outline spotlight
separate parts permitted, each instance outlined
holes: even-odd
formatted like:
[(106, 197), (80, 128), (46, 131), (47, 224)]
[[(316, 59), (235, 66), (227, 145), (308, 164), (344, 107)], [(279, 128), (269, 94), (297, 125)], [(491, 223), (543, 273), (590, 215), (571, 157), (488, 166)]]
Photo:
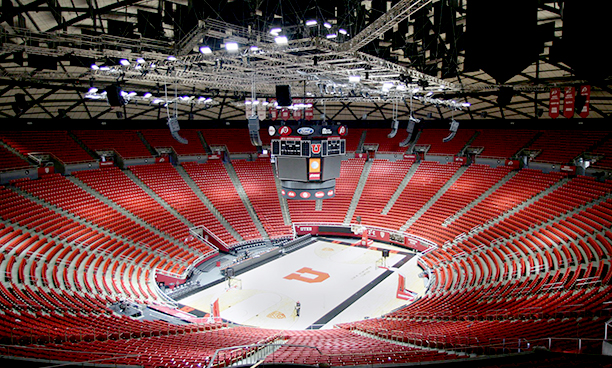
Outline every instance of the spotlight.
[(288, 40), (286, 36), (279, 36), (275, 37), (275, 42), (278, 44), (287, 44), (288, 42)]
[(91, 87), (88, 91), (87, 93), (96, 93), (98, 90), (99, 89), (95, 87)]
[(254, 45), (250, 47), (250, 50), (253, 51), (257, 51), (260, 49), (256, 46)]
[(171, 55), (167, 57), (167, 60), (170, 61), (176, 61), (177, 59), (175, 56)]
[(434, 93), (431, 91), (427, 93), (426, 96), (426, 97), (430, 97), (433, 96)]
[(154, 63), (152, 63), (148, 66), (152, 69), (155, 69), (156, 68), (156, 64)]
[(199, 49), (200, 53), (205, 54), (212, 54), (212, 51), (210, 47), (206, 46), (201, 46)]
[(393, 87), (393, 83), (389, 82), (385, 82), (384, 84), (383, 82), (382, 90), (386, 92), (387, 92)]
[(348, 32), (344, 29), (341, 28), (337, 31), (341, 34), (344, 35), (348, 35)]
[(235, 51), (238, 51), (239, 47), (238, 43), (234, 42), (226, 42), (225, 45), (226, 50), (231, 52)]
[(100, 68), (95, 64), (91, 64), (90, 68), (93, 70), (99, 70)]
[(99, 68), (99, 69), (103, 71), (109, 71), (110, 69), (110, 67), (106, 66), (104, 66), (104, 65)]
[(357, 75), (351, 75), (353, 76), (349, 76), (349, 82), (352, 83), (359, 83), (361, 78), (361, 76)]
[(275, 36), (279, 36), (278, 35), (282, 30), (281, 28), (277, 27), (270, 29), (270, 34), (271, 34)]
[(313, 26), (317, 25), (317, 20), (309, 20), (305, 22), (306, 26)]
[(331, 34), (327, 34), (326, 38), (329, 39), (333, 39), (337, 37), (337, 34), (335, 33), (329, 33)]
[(145, 62), (146, 61), (142, 58), (138, 58), (137, 57), (136, 62), (140, 64), (144, 64)]
[(143, 98), (147, 99), (153, 96), (152, 95), (150, 92), (148, 92), (144, 94), (143, 97)]
[(326, 22), (323, 24), (325, 28), (330, 29), (332, 28), (332, 25), (330, 23)]
[(118, 62), (122, 65), (125, 66), (129, 66), (130, 64), (130, 62), (126, 59), (122, 59)]
[(134, 91), (132, 91), (128, 93), (129, 98), (130, 97), (133, 97), (137, 95), (138, 94)]
[(154, 104), (159, 104), (163, 102), (163, 100), (158, 98), (155, 99), (151, 102)]

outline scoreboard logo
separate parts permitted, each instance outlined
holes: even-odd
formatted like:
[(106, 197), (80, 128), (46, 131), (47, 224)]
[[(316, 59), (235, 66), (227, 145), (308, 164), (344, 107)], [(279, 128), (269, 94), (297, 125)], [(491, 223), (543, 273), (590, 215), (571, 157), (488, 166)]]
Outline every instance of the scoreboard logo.
[(343, 125), (342, 125), (338, 127), (338, 134), (341, 136), (345, 136), (347, 133), (347, 127)]
[(319, 155), (321, 152), (321, 143), (312, 143), (311, 146), (311, 152), (316, 155)]
[(268, 131), (268, 132), (270, 136), (274, 136), (276, 132), (276, 128), (273, 126), (269, 126)]
[(282, 136), (286, 136), (290, 135), (292, 131), (290, 127), (285, 125), (286, 126), (281, 126), (279, 130), (279, 134)]
[(314, 133), (314, 129), (311, 127), (299, 127), (297, 131), (298, 134), (303, 135), (305, 136), (310, 135)]

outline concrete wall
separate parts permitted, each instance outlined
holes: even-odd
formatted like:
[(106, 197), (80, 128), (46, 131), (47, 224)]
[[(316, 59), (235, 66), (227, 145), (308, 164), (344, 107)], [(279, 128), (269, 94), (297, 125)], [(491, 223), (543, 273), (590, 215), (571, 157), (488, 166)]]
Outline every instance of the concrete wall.
[(22, 178), (38, 179), (38, 173), (37, 168), (33, 167), (34, 168), (16, 170), (4, 172), (0, 172), (0, 184), (5, 184), (9, 183), (9, 181)]

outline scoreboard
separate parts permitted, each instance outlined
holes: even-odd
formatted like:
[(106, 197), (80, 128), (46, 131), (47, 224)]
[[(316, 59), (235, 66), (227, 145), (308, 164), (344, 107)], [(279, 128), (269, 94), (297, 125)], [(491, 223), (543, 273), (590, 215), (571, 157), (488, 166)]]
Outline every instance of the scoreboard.
[(281, 194), (288, 199), (313, 200), (331, 198), (335, 196), (335, 179), (339, 177), (341, 161), (346, 152), (346, 140), (342, 137), (347, 134), (347, 127), (342, 125), (334, 126), (292, 126), (284, 125), (279, 127), (273, 126), (269, 127), (269, 133), (273, 138), (271, 142), (271, 154), (276, 164), (276, 174), (281, 181)]

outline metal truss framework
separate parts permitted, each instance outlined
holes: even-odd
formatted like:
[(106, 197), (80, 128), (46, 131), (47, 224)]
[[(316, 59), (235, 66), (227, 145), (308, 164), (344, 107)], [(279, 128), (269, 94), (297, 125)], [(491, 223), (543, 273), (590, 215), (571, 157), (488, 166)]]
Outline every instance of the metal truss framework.
[[(126, 88), (142, 92), (159, 90), (162, 85), (177, 85), (180, 93), (223, 96), (223, 103), (201, 110), (207, 112), (227, 106), (226, 100), (240, 101), (254, 92), (257, 96), (272, 97), (278, 84), (291, 84), (295, 96), (315, 98), (317, 104), (326, 103), (328, 107), (336, 109), (331, 117), (345, 111), (354, 117), (363, 115), (352, 109), (355, 105), (368, 104), (376, 106), (374, 110), (381, 112), (378, 108), (398, 99), (405, 101), (413, 96), (421, 97), (416, 103), (416, 111), (443, 118), (445, 108), (464, 110), (455, 113), (456, 118), (501, 117), (534, 118), (542, 115), (540, 110), (547, 108), (546, 97), (551, 87), (561, 87), (585, 82), (575, 78), (566, 66), (550, 61), (547, 49), (536, 64), (537, 71), (525, 71), (504, 85), (497, 84), (485, 74), (476, 72), (461, 73), (455, 78), (442, 79), (410, 67), (401, 57), (396, 61), (359, 51), (363, 47), (376, 41), (418, 12), (422, 13), (434, 4), (447, 4), (445, 0), (402, 0), (347, 41), (339, 42), (318, 36), (291, 40), (285, 45), (275, 44), (273, 35), (253, 29), (231, 24), (215, 19), (206, 19), (175, 44), (144, 38), (133, 39), (108, 35), (91, 36), (69, 32), (63, 27), (54, 27), (45, 32), (4, 25), (0, 30), (0, 83), (23, 89), (29, 87), (75, 91), (81, 99), (90, 84), (101, 86), (117, 82)], [(85, 67), (72, 67), (60, 61), (58, 70), (37, 70), (14, 66), (6, 61), (19, 53), (59, 58), (77, 57), (95, 60), (107, 67), (95, 70)], [(597, 93), (592, 98), (591, 110), (600, 117), (609, 117), (612, 91), (608, 83), (592, 87)], [(233, 53), (220, 49), (207, 56), (196, 51), (204, 38), (240, 42), (240, 51)], [(501, 87), (511, 87), (514, 92), (513, 102), (504, 108), (496, 105), (495, 94)], [(540, 77), (539, 68), (544, 65), (560, 70), (564, 75), (547, 78)], [(539, 9), (559, 21), (559, 9), (544, 2)], [(32, 96), (30, 104), (39, 106), (46, 115), (53, 115), (43, 106), (48, 96)], [(130, 60), (130, 65), (108, 64), (109, 58)], [(155, 105), (130, 115), (149, 116), (142, 111), (155, 111)], [(86, 15), (79, 15), (63, 24), (75, 24)], [(428, 63), (443, 65), (445, 60), (433, 57)], [(463, 54), (459, 51), (457, 68), (462, 68)], [(350, 83), (349, 76), (361, 76), (360, 82)], [(88, 116), (92, 116), (87, 107), (101, 102), (89, 101), (85, 104)], [(448, 45), (458, 41), (447, 37), (441, 41)], [(457, 27), (465, 23), (464, 17), (456, 17)], [(406, 40), (417, 44), (421, 42), (408, 34)], [(32, 2), (23, 13), (37, 8)], [(70, 109), (80, 108), (80, 103), (71, 103)], [(11, 116), (10, 110), (0, 112), (2, 116)], [(136, 63), (137, 58), (145, 59), (146, 63)], [(135, 1), (125, 1), (123, 5), (132, 5)]]

